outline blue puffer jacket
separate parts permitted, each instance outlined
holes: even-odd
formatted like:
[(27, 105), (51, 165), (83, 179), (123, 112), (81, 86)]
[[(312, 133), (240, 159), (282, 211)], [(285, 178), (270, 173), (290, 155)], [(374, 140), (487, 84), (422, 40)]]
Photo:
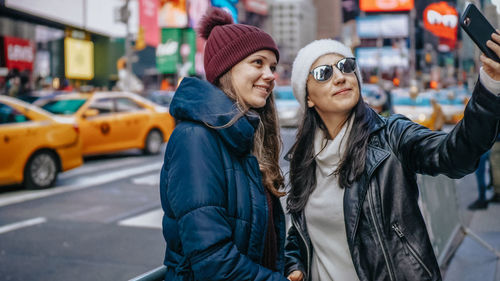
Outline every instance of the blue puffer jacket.
[(268, 208), (257, 160), (250, 153), (253, 143), (254, 128), (258, 125), (258, 116), (250, 116), (242, 117), (230, 127), (223, 129), (213, 129), (208, 126), (222, 126), (228, 123), (237, 113), (234, 103), (219, 89), (207, 82), (193, 78), (185, 78), (179, 87), (170, 106), (170, 112), (178, 122), (177, 126), (171, 136), (166, 150), (160, 183), (161, 201), (164, 212), (163, 223), (163, 233), (167, 246), (164, 263), (168, 268), (165, 280), (288, 280), (283, 276), (284, 260), (285, 222), (283, 212), (278, 199), (273, 197), (274, 202), (274, 220), (279, 244), (278, 248), (277, 273), (260, 265), (262, 261), (268, 220)]

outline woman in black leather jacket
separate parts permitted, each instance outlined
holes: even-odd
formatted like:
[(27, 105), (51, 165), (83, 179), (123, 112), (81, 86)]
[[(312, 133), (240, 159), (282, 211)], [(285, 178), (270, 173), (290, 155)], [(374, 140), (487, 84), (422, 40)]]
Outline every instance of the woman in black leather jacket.
[[(289, 156), (291, 160), (290, 173), (291, 190), (287, 200), (287, 207), (292, 219), (292, 226), (288, 232), (285, 250), (285, 272), (290, 280), (391, 280), (441, 280), (440, 272), (417, 201), (418, 195), (416, 173), (431, 175), (444, 174), (451, 178), (459, 178), (474, 171), (480, 156), (492, 146), (499, 131), (500, 109), (500, 64), (481, 55), (482, 65), (479, 78), (470, 101), (466, 107), (463, 120), (448, 134), (440, 131), (432, 131), (400, 115), (394, 115), (387, 118), (380, 117), (363, 102), (360, 89), (362, 83), (360, 73), (351, 50), (340, 42), (325, 39), (314, 41), (300, 50), (294, 62), (292, 72), (292, 84), (295, 96), (304, 109), (304, 118)], [(500, 36), (494, 33), (488, 46), (500, 56)]]

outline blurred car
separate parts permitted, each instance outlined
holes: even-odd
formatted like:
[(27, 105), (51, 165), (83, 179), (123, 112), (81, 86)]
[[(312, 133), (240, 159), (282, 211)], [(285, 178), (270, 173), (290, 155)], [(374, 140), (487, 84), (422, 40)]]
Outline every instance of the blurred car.
[(166, 107), (169, 107), (175, 93), (175, 91), (153, 91), (146, 94), (146, 98), (156, 103)]
[(385, 116), (389, 116), (392, 112), (392, 107), (391, 100), (383, 89), (379, 85), (375, 84), (364, 84), (361, 93), (365, 102), (373, 109), (379, 114)]
[(17, 98), (24, 101), (28, 103), (33, 103), (39, 100), (44, 99), (49, 99), (62, 94), (67, 94), (68, 92), (67, 91), (53, 90), (37, 90), (15, 97)]
[(391, 97), (394, 113), (404, 115), (413, 121), (430, 128), (432, 127), (432, 119), (433, 109), (431, 101), (433, 98), (439, 104), (443, 112), (446, 124), (457, 124), (462, 118), (466, 103), (466, 97), (461, 95), (460, 96), (451, 94), (449, 90), (444, 90), (440, 92), (432, 90), (419, 93), (416, 98), (412, 98), (407, 91), (396, 90), (391, 92)]
[(125, 92), (97, 92), (93, 93), (77, 93), (61, 95), (34, 103), (51, 113), (73, 117), (80, 127), (82, 142), (82, 155), (87, 155), (109, 153), (129, 149), (142, 149), (145, 154), (160, 154), (162, 144), (168, 140), (175, 126), (175, 121), (169, 113), (167, 108), (152, 102), (136, 94)]
[(297, 127), (302, 117), (302, 113), (299, 102), (295, 98), (293, 94), (292, 86), (276, 86), (273, 91), (275, 96), (275, 101), (277, 109), (279, 125), (283, 127)]
[(82, 165), (81, 145), (79, 137), (79, 127), (69, 118), (56, 116), (46, 111), (15, 98), (0, 95), (0, 153), (1, 157), (0, 166), (0, 185), (16, 184), (23, 183), (25, 187), (35, 189), (46, 188), (52, 186), (56, 179), (59, 172), (68, 170)]

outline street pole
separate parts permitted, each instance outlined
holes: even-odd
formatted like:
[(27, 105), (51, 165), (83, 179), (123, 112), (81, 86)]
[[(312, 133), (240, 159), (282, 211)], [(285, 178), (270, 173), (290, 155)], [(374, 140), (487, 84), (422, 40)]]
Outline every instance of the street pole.
[(126, 91), (130, 91), (130, 79), (132, 72), (132, 58), (131, 37), (129, 23), (130, 16), (129, 5), (130, 0), (126, 0), (121, 12), (121, 19), (124, 24), (125, 22), (126, 28), (125, 47), (126, 67), (126, 71), (127, 75), (126, 76), (125, 85)]
[(130, 17), (130, 11), (128, 8), (130, 0), (126, 0), (125, 4), (126, 16), (125, 27), (126, 25), (125, 46), (125, 54), (127, 65), (126, 63), (127, 75), (127, 79), (123, 82), (125, 82), (126, 91), (130, 91), (130, 77), (132, 77), (132, 53), (130, 33), (130, 23), (129, 25)]
[(410, 41), (410, 70), (409, 68), (410, 86), (416, 78), (416, 41), (415, 43), (416, 38), (415, 25), (416, 13), (416, 9), (414, 6), (410, 11), (410, 21), (409, 25)]

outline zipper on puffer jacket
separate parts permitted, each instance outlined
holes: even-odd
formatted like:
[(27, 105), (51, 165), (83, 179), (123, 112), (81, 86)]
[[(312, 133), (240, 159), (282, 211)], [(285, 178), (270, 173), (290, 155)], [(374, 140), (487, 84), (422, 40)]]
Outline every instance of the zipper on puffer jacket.
[(372, 191), (370, 189), (368, 192), (368, 197), (370, 213), (372, 218), (373, 224), (376, 231), (376, 235), (382, 251), (388, 271), (389, 276), (391, 281), (395, 281), (395, 277), (390, 263), (388, 254), (384, 246), (383, 241), (381, 235), (381, 230), (379, 230), (378, 224), (376, 220), (375, 213), (375, 207), (374, 207)]
[(403, 244), (405, 251), (406, 255), (407, 255), (411, 254), (424, 269), (426, 271), (430, 278), (432, 278), (432, 276), (431, 272), (418, 255), (414, 248), (411, 245), (402, 231), (397, 222), (392, 225), (392, 228), (399, 238)]
[(310, 260), (310, 250), (308, 241), (306, 240), (302, 230), (300, 226), (299, 228), (299, 225), (292, 216), (291, 220), (292, 224), (296, 229), (306, 248), (307, 259), (306, 262), (307, 260), (306, 266), (307, 264), (307, 272), (305, 272), (304, 280), (308, 280), (310, 269), (311, 271), (310, 265), (311, 267)]

